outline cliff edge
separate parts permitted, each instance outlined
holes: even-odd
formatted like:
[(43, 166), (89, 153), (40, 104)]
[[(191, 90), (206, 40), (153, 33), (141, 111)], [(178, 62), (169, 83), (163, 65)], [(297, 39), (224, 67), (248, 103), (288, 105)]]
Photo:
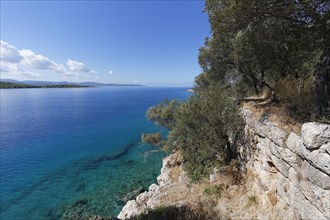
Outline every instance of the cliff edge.
[(151, 184), (148, 192), (144, 192), (132, 200), (127, 202), (118, 216), (121, 219), (128, 219), (141, 214), (146, 214), (155, 208), (172, 206), (179, 207), (187, 207), (197, 213), (201, 213), (208, 218), (219, 219), (330, 219), (330, 125), (312, 122), (303, 124), (300, 130), (291, 128), (287, 125), (275, 119), (271, 113), (264, 112), (260, 113), (246, 107), (241, 110), (246, 123), (244, 130), (244, 140), (237, 149), (241, 168), (239, 177), (232, 174), (239, 172), (234, 164), (228, 166), (216, 168), (209, 178), (202, 181), (197, 184), (190, 182), (183, 169), (183, 160), (179, 152), (175, 152), (164, 159), (161, 174), (157, 179), (159, 185)]

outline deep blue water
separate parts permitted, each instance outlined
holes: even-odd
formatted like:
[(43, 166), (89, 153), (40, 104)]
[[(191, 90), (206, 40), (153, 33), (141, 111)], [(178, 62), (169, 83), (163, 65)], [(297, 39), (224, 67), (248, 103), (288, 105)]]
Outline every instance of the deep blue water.
[[(1, 219), (65, 219), (85, 217), (95, 214), (107, 216), (113, 216), (117, 215), (124, 203), (126, 194), (141, 187), (145, 189), (154, 182), (159, 174), (161, 165), (162, 152), (154, 152), (148, 157), (146, 152), (158, 149), (140, 142), (141, 133), (155, 132), (161, 129), (145, 119), (145, 113), (150, 106), (157, 104), (166, 98), (186, 99), (189, 95), (184, 88), (117, 87), (99, 87), (97, 88), (29, 89), (16, 89), (0, 90), (1, 96), (0, 166), (1, 176)], [(161, 130), (164, 135), (166, 130)]]

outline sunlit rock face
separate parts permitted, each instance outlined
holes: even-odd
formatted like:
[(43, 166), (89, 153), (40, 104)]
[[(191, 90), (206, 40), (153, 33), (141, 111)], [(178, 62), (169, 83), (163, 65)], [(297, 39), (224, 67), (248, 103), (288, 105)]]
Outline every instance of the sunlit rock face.
[[(240, 156), (252, 158), (247, 162), (247, 168), (257, 176), (260, 181), (260, 187), (267, 192), (276, 192), (275, 196), (277, 200), (281, 200), (285, 202), (289, 211), (296, 217), (304, 219), (330, 219), (330, 143), (330, 125), (312, 122), (303, 124), (301, 128), (301, 136), (294, 132), (289, 132), (274, 122), (258, 120), (253, 111), (247, 109), (243, 109), (242, 114), (246, 120), (245, 132), (249, 138), (255, 140), (256, 149), (250, 156), (242, 155)], [(242, 149), (241, 152), (246, 152)]]
[[(267, 114), (261, 115), (251, 109), (243, 108), (242, 114), (246, 122), (242, 144), (237, 148), (244, 178), (240, 184), (232, 183), (225, 174), (226, 167), (216, 168), (205, 183), (191, 185), (183, 169), (183, 161), (177, 152), (163, 159), (163, 166), (161, 170), (161, 174), (157, 179), (159, 184), (152, 184), (147, 192), (144, 192), (126, 204), (117, 218), (127, 219), (140, 214), (146, 214), (151, 210), (160, 206), (174, 205), (178, 207), (184, 205), (192, 207), (203, 204), (196, 208), (202, 207), (204, 212), (210, 212), (211, 219), (325, 219), (330, 219), (330, 134), (330, 125), (312, 122), (303, 124), (300, 132), (295, 132), (286, 125), (277, 120), (270, 120)], [(205, 193), (205, 188), (219, 184), (224, 186), (220, 197), (213, 198)]]

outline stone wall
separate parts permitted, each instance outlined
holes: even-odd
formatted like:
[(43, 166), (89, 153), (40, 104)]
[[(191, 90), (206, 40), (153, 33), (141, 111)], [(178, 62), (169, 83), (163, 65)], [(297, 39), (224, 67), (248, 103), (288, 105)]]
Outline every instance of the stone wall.
[(311, 122), (303, 124), (301, 128), (301, 136), (293, 132), (288, 132), (286, 126), (269, 120), (267, 113), (260, 116), (248, 109), (243, 109), (242, 114), (246, 121), (245, 132), (245, 139), (247, 139), (250, 147), (247, 150), (247, 145), (241, 147), (240, 151), (240, 155), (243, 160), (247, 162), (246, 166), (247, 172), (257, 177), (258, 181), (257, 187), (260, 187), (267, 194), (273, 196), (275, 201), (284, 201), (287, 205), (288, 216), (301, 219), (330, 219), (330, 125)]

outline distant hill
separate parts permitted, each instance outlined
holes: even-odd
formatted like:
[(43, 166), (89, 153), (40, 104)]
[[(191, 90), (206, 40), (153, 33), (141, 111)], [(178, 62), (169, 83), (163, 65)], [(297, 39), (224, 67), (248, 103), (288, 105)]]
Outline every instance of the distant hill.
[(4, 89), (19, 88), (77, 88), (88, 87), (92, 87), (90, 86), (75, 85), (69, 84), (62, 84), (44, 85), (32, 85), (23, 83), (5, 82), (0, 81), (0, 89)]
[(32, 86), (41, 86), (60, 85), (74, 85), (86, 87), (86, 86), (90, 87), (103, 86), (143, 86), (139, 84), (116, 84), (112, 83), (104, 84), (106, 83), (88, 82), (82, 82), (78, 83), (74, 82), (61, 81), (57, 82), (53, 81), (35, 81), (29, 80), (21, 81), (10, 79), (1, 79), (1, 82), (6, 82), (20, 84), (24, 84)]

